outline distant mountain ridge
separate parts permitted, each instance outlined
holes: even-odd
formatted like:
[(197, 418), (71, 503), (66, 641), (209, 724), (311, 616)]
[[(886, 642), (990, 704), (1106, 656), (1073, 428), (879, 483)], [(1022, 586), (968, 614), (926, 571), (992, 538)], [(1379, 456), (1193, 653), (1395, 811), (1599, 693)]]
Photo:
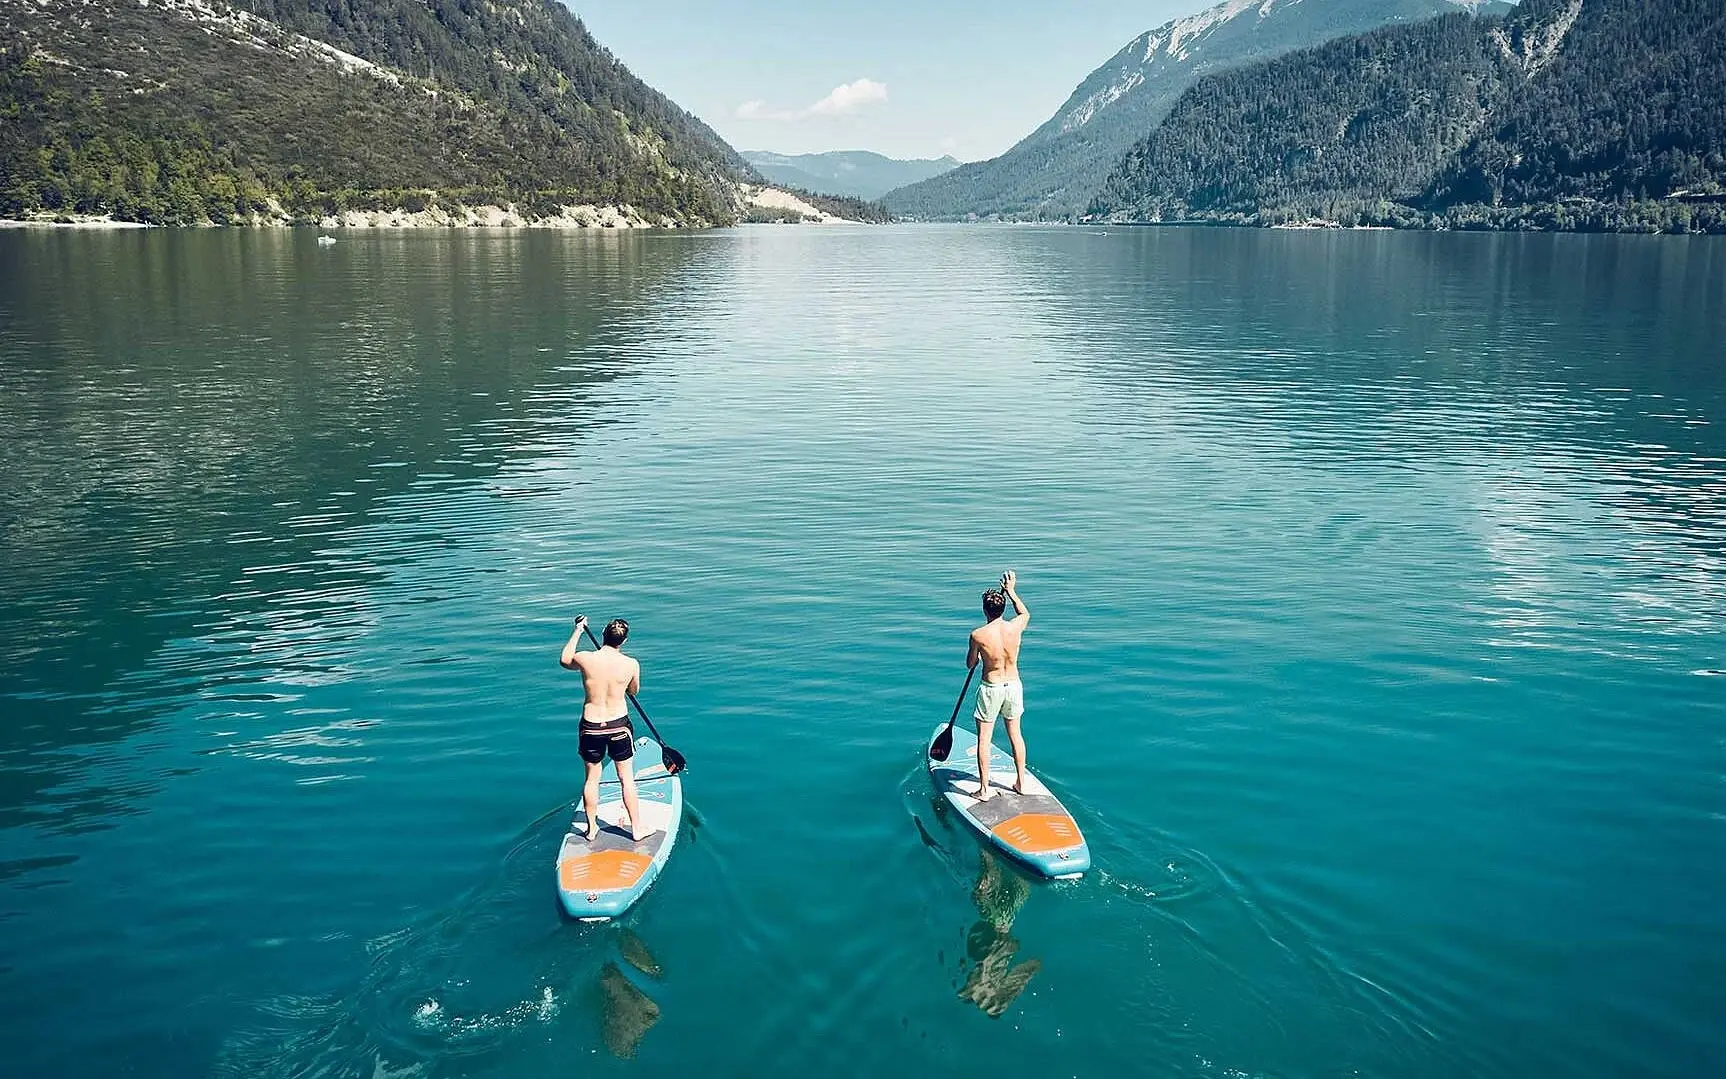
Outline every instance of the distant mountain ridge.
[(1493, 0), (1227, 0), (1213, 7), (1141, 34), (1083, 80), (1055, 115), (1002, 155), (887, 194), (884, 200), (896, 213), (935, 218), (993, 214), (1060, 219), (1081, 213), (1122, 156), (1159, 123), (1183, 92), (1202, 76), (1392, 23), (1424, 20), (1460, 10), (1488, 14), (1512, 10), (1511, 5)]
[(1091, 212), (1119, 221), (1201, 220), (1261, 224), (1296, 223), (1314, 219), (1345, 224), (1648, 231), (1726, 231), (1726, 36), (1726, 5), (1714, 0), (1526, 0), (1504, 19), (1447, 18), (1414, 26), (1391, 27), (1205, 79), (1185, 95), (1164, 123), (1130, 152), (1099, 193)]
[(516, 221), (565, 215), (575, 206), (597, 223), (713, 224), (734, 221), (741, 206), (736, 186), (751, 170), (714, 131), (637, 78), (594, 39), (568, 9), (552, 0), (239, 0), (57, 0), (47, 4), (0, 2), (0, 215), (101, 214), (155, 223), (229, 222), (391, 211), (459, 217), (477, 203)]
[(745, 150), (740, 155), (769, 181), (821, 194), (877, 199), (891, 190), (941, 174), (959, 166), (960, 162), (950, 156), (934, 159), (894, 159), (869, 151), (834, 151), (809, 154), (787, 155), (767, 151)]

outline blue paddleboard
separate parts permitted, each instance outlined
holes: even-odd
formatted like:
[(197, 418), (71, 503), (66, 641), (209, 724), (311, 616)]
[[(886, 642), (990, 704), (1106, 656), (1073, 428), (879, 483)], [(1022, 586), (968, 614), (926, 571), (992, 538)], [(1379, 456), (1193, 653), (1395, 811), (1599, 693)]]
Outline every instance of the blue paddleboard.
[(579, 799), (573, 819), (561, 845), (556, 862), (557, 884), (562, 906), (571, 917), (592, 922), (622, 916), (653, 884), (673, 849), (683, 816), (681, 777), (669, 774), (663, 766), (661, 745), (645, 735), (636, 739), (633, 762), (641, 813), (648, 833), (640, 842), (633, 841), (625, 820), (621, 789), (613, 763), (607, 760), (602, 777), (597, 815), (600, 825), (599, 835), (591, 842), (586, 838), (587, 816)]
[(1009, 752), (990, 745), (990, 784), (994, 794), (986, 800), (978, 801), (977, 739), (974, 731), (955, 724), (952, 749), (946, 762), (937, 762), (927, 752), (946, 725), (938, 726), (926, 748), (926, 762), (937, 792), (988, 842), (1032, 870), (1052, 879), (1076, 879), (1091, 867), (1091, 854), (1074, 818), (1034, 773), (1028, 773), (1026, 794), (1018, 794), (1012, 788), (1017, 774)]

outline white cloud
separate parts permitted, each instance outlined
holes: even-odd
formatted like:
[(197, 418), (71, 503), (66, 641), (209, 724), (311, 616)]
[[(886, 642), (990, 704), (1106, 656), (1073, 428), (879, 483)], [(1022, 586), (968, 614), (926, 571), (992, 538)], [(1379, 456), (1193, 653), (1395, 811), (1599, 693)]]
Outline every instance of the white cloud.
[(885, 84), (865, 78), (860, 78), (851, 83), (838, 86), (825, 97), (810, 107), (807, 112), (814, 115), (838, 115), (849, 114), (869, 105), (885, 102), (889, 95)]
[(838, 116), (851, 114), (871, 105), (882, 103), (888, 100), (888, 89), (885, 84), (866, 78), (860, 78), (852, 82), (835, 87), (829, 94), (808, 107), (793, 110), (770, 108), (763, 100), (750, 100), (739, 105), (734, 112), (735, 119), (746, 121), (793, 121), (815, 116)]

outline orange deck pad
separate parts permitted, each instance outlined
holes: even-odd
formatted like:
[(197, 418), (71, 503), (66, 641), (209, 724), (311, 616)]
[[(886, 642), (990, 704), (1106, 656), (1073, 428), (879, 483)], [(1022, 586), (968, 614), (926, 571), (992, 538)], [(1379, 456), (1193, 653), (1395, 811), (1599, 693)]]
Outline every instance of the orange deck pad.
[(652, 859), (648, 855), (618, 850), (604, 850), (562, 860), (558, 866), (560, 887), (567, 892), (602, 891), (626, 888), (634, 884), (651, 865)]
[(1070, 816), (1056, 814), (1022, 813), (995, 826), (992, 830), (995, 835), (1014, 849), (1029, 853), (1039, 853), (1075, 847), (1082, 841), (1076, 823)]

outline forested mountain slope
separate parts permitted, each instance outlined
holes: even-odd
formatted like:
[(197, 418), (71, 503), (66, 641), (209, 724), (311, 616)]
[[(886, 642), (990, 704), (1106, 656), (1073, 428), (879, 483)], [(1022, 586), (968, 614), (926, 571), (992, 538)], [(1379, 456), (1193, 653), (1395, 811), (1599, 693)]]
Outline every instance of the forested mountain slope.
[(630, 206), (646, 220), (696, 224), (730, 221), (738, 211), (733, 181), (750, 169), (707, 127), (629, 73), (561, 4), (544, 0), (240, 0), (236, 5), (213, 0), (0, 0), (0, 214), (78, 212), (165, 223), (247, 220), (279, 212), (314, 215), (352, 208), (419, 208), (438, 203), (516, 204), (527, 216), (571, 205)]
[(1691, 230), (1721, 228), (1726, 195), (1726, 3), (1721, 0), (1528, 0), (1503, 21), (1451, 17), (1432, 23), (1379, 30), (1203, 80), (1183, 97), (1164, 123), (1129, 153), (1091, 207), (1093, 214), (1119, 220), (1200, 219), (1266, 224), (1317, 218), (1345, 223), (1579, 229)]
[(1200, 77), (1391, 23), (1416, 22), (1459, 11), (1503, 14), (1511, 5), (1493, 0), (1227, 0), (1202, 12), (1167, 23), (1136, 38), (1084, 80), (1055, 115), (1003, 155), (890, 193), (884, 199), (895, 212), (935, 218), (993, 214), (1057, 219), (1081, 213), (1123, 155), (1158, 124), (1182, 93)]

